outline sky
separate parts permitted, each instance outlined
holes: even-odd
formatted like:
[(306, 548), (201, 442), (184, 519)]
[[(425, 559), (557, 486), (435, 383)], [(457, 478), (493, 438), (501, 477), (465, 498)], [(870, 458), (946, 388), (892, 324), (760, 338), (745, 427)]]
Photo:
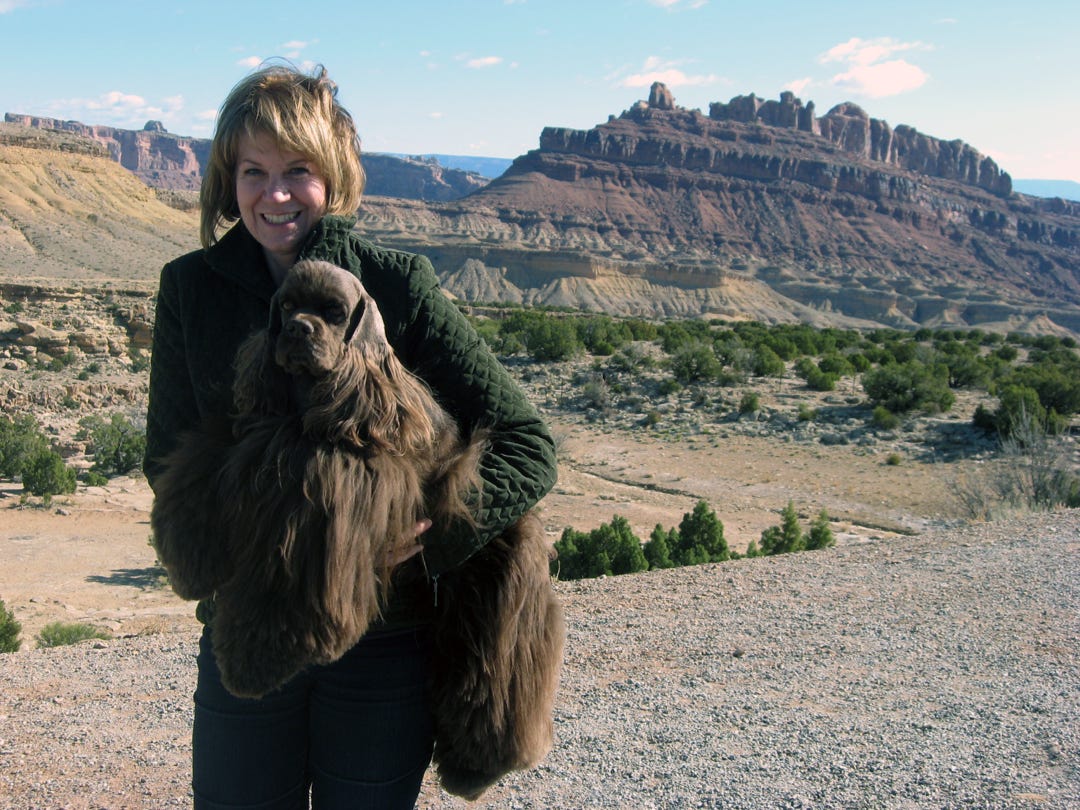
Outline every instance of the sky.
[(871, 116), (945, 140), (960, 139), (992, 158), (1015, 178), (1080, 181), (1080, 73), (1074, 56), (1080, 36), (1080, 3), (1073, 0), (909, 0), (899, 3), (826, 0), (330, 0), (241, 2), (230, 0), (0, 0), (0, 110), (133, 129), (155, 119), (178, 136), (211, 137), (217, 109), (232, 86), (266, 59), (287, 60), (305, 70), (322, 63), (339, 86), (339, 98), (356, 119), (365, 151), (512, 158), (536, 148), (545, 125), (588, 129), (648, 98), (651, 82), (664, 81), (679, 106), (708, 112), (709, 103), (752, 93), (769, 100), (790, 89), (822, 115), (839, 102), (854, 101)]

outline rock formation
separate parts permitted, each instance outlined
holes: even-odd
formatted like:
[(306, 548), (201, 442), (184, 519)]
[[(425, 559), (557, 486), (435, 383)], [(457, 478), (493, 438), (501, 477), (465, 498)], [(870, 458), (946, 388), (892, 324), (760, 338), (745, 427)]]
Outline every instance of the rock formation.
[[(544, 128), (538, 149), (519, 157), (502, 176), (465, 200), (420, 211), (388, 201), (368, 201), (361, 226), (375, 238), (432, 254), (450, 275), (472, 257), (494, 272), (492, 283), (517, 285), (506, 300), (594, 307), (632, 314), (703, 314), (903, 327), (946, 324), (1002, 327), (1043, 314), (1063, 328), (1080, 332), (1080, 206), (1013, 194), (1009, 176), (967, 144), (931, 138), (908, 126), (891, 127), (852, 104), (839, 105), (820, 118), (790, 92), (771, 102), (745, 95), (711, 107), (709, 115), (678, 107), (667, 88), (655, 84), (647, 100), (589, 130)], [(470, 286), (454, 275), (454, 292), (469, 297)]]
[[(430, 254), (449, 292), (464, 299), (572, 306), (645, 316), (701, 316), (855, 326), (977, 326), (990, 329), (1053, 329), (1080, 334), (1080, 204), (1010, 193), (1008, 175), (963, 142), (938, 140), (901, 125), (893, 128), (851, 104), (839, 105), (822, 117), (789, 92), (772, 102), (742, 95), (705, 113), (678, 107), (667, 88), (657, 84), (646, 99), (587, 131), (548, 127), (541, 133), (539, 148), (517, 158), (503, 176), (460, 200), (426, 201), (375, 196), (371, 186), (360, 211), (359, 230), (379, 243)], [(101, 146), (76, 135), (0, 124), (0, 150), (18, 150), (50, 135), (53, 148), (73, 154), (48, 160), (4, 153), (0, 167), (0, 269), (13, 278), (142, 279), (152, 286), (162, 262), (195, 245), (194, 212), (169, 209), (156, 194), (100, 155)], [(423, 195), (439, 185), (435, 173), (419, 174), (405, 191)]]
[[(101, 144), (112, 158), (141, 178), (148, 186), (175, 191), (198, 191), (210, 151), (210, 140), (177, 136), (167, 132), (161, 121), (148, 121), (142, 130), (134, 131), (26, 115), (7, 113), (4, 122), (31, 128), (71, 133)], [(362, 158), (368, 177), (367, 193), (376, 195), (442, 201), (460, 198), (482, 187), (488, 180), (474, 173), (443, 167), (433, 160), (405, 159), (371, 153)]]
[(66, 132), (86, 137), (105, 146), (113, 159), (134, 173), (150, 186), (186, 190), (197, 190), (201, 181), (201, 168), (205, 163), (209, 153), (209, 141), (172, 135), (158, 121), (149, 121), (141, 131), (127, 130), (104, 126), (91, 126), (79, 122), (8, 113), (4, 122), (33, 128)]

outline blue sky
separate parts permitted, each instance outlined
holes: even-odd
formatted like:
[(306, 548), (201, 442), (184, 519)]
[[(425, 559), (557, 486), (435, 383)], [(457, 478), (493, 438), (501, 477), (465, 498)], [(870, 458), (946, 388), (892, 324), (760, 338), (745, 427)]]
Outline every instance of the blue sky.
[(709, 103), (753, 92), (770, 100), (790, 88), (805, 102), (813, 100), (820, 115), (841, 101), (855, 101), (875, 117), (945, 139), (959, 138), (992, 157), (1015, 178), (1080, 180), (1080, 73), (1074, 56), (1080, 36), (1080, 3), (1063, 0), (908, 0), (904, 3), (743, 0), (346, 0), (236, 2), (232, 0), (0, 0), (0, 110), (139, 129), (150, 119), (160, 119), (171, 133), (210, 137), (215, 113), (230, 87), (263, 59), (282, 56), (300, 65), (325, 63), (360, 128), (364, 150), (514, 157), (536, 147), (543, 126), (593, 127), (647, 97), (652, 80), (666, 81), (678, 105), (707, 112)]

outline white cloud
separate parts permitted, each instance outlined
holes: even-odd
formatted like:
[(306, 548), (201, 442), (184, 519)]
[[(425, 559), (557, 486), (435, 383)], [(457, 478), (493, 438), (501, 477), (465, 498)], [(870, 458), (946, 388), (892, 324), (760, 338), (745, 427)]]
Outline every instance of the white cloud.
[(184, 108), (183, 96), (166, 97), (156, 102), (151, 102), (139, 95), (116, 91), (111, 91), (94, 98), (84, 98), (66, 99), (50, 102), (47, 106), (52, 117), (79, 120), (84, 123), (105, 125), (138, 130), (149, 120), (161, 120), (174, 116)]
[(481, 69), (495, 66), (503, 62), (502, 57), (494, 56), (488, 56), (469, 59), (466, 62), (467, 67), (475, 69)]
[(695, 9), (701, 8), (707, 4), (708, 0), (648, 0), (652, 5), (670, 10), (678, 10), (680, 6), (684, 8)]
[(311, 44), (305, 41), (293, 40), (288, 42), (283, 43), (282, 47), (287, 50), (302, 50)]
[(801, 96), (808, 87), (812, 86), (813, 82), (810, 77), (805, 77), (796, 80), (792, 80), (782, 87), (783, 90), (790, 90), (797, 96)]
[(931, 46), (918, 42), (900, 42), (887, 37), (868, 40), (853, 38), (830, 49), (821, 55), (818, 61), (823, 64), (835, 62), (846, 63), (848, 69), (832, 77), (831, 83), (842, 90), (870, 98), (879, 98), (901, 94), (919, 88), (929, 79), (929, 75), (921, 68), (903, 59), (890, 58), (899, 53), (932, 50)]
[(870, 98), (881, 98), (897, 95), (914, 90), (925, 84), (929, 77), (922, 69), (903, 60), (894, 60), (872, 65), (855, 65), (851, 70), (834, 76), (832, 80), (833, 85), (841, 89)]
[(641, 70), (626, 76), (617, 82), (618, 86), (631, 88), (648, 87), (657, 81), (662, 82), (671, 88), (691, 86), (706, 86), (723, 82), (722, 78), (713, 74), (689, 74), (680, 68), (678, 62), (665, 61), (658, 57), (650, 56), (646, 60)]
[(263, 58), (256, 56), (250, 56), (245, 58), (238, 60), (236, 64), (242, 67), (252, 69), (256, 68), (264, 62)]
[(89, 110), (100, 110), (123, 111), (144, 108), (148, 105), (143, 97), (135, 95), (123, 93), (119, 91), (111, 91), (95, 99), (86, 100), (83, 105)]
[(0, 0), (0, 14), (5, 14), (30, 5), (30, 0)]
[(201, 121), (212, 121), (216, 120), (219, 111), (215, 109), (210, 109), (199, 112), (195, 114), (195, 119)]

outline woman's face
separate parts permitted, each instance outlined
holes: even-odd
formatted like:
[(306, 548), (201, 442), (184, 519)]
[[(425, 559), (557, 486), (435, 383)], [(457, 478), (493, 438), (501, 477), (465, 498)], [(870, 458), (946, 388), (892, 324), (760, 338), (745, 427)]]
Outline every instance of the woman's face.
[(241, 219), (248, 230), (264, 249), (271, 271), (279, 282), (288, 268), (294, 263), (303, 242), (316, 223), (325, 215), (327, 208), (326, 182), (313, 161), (299, 153), (281, 150), (275, 140), (267, 135), (251, 136), (244, 134), (239, 141), (236, 177), (236, 196)]

